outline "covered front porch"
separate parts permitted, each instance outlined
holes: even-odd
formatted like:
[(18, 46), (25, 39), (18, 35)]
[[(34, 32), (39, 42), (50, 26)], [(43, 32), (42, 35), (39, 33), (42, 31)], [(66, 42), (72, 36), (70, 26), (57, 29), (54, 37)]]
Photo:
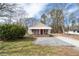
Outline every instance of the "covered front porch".
[(47, 35), (51, 33), (52, 28), (41, 23), (39, 23), (33, 26), (28, 28), (29, 35), (30, 34), (37, 36), (40, 36)]
[(47, 29), (32, 29), (32, 33), (35, 35), (46, 35), (50, 34), (51, 30)]

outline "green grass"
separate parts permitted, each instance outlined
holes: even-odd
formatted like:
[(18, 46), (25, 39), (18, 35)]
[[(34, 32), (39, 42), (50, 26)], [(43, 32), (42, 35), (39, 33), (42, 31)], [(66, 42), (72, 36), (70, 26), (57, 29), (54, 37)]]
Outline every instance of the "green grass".
[[(39, 45), (34, 45), (32, 42), (33, 42), (33, 40), (36, 40), (32, 38), (23, 38), (23, 39), (20, 39), (15, 41), (5, 41), (4, 43), (3, 41), (0, 41), (0, 54), (1, 56), (31, 56), (32, 55), (32, 56), (36, 56), (36, 55), (68, 55), (67, 52), (69, 52), (69, 51), (63, 52), (63, 49), (65, 49), (65, 48), (59, 48), (59, 47), (50, 47), (50, 46), (39, 46)], [(74, 52), (73, 52), (74, 55)], [(68, 49), (66, 48), (66, 49)], [(71, 55), (69, 54), (69, 55)]]
[[(36, 40), (31, 38), (27, 38), (25, 39), (19, 40), (6, 42), (0, 42), (0, 55), (8, 55), (6, 56), (11, 55), (16, 55), (14, 56), (20, 55), (18, 56), (27, 55), (45, 55), (49, 52), (51, 51), (51, 48), (46, 47), (48, 48), (40, 46), (39, 46), (32, 44), (33, 40)], [(48, 51), (47, 52), (47, 50), (48, 50)], [(52, 51), (53, 51), (54, 50), (52, 50)]]

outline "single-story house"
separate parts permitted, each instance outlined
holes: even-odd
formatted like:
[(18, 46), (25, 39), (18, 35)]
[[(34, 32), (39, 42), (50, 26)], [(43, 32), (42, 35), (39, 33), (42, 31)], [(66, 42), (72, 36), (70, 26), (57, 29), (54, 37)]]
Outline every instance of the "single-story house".
[(39, 23), (35, 25), (28, 28), (28, 32), (29, 34), (38, 35), (47, 35), (51, 33), (51, 29), (53, 29), (51, 27), (47, 26), (44, 24), (40, 22)]

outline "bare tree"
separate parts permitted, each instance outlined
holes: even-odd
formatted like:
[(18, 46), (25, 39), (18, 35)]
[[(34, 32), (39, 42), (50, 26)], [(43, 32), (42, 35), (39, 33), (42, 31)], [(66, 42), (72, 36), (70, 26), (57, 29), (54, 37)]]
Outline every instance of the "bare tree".
[(48, 17), (44, 14), (42, 14), (41, 18), (41, 22), (44, 24), (46, 24), (47, 18)]
[(61, 9), (54, 9), (50, 11), (50, 15), (51, 15), (53, 21), (51, 26), (53, 27), (53, 31), (57, 33), (60, 32), (64, 32), (64, 19), (63, 10)]
[(9, 24), (10, 22), (11, 24), (11, 18), (12, 18), (14, 14), (13, 13), (15, 12), (16, 4), (14, 3), (9, 4), (11, 3), (0, 3), (0, 17), (7, 17), (9, 19), (7, 20)]

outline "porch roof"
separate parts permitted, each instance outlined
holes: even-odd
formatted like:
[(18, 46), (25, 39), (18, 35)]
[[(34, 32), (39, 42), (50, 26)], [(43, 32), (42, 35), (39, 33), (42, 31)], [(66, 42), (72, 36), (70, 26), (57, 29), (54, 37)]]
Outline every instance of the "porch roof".
[(53, 29), (51, 27), (47, 26), (44, 24), (40, 22), (40, 23), (37, 24), (31, 27), (28, 28), (30, 29)]
[(28, 29), (53, 29), (50, 27), (31, 27)]

